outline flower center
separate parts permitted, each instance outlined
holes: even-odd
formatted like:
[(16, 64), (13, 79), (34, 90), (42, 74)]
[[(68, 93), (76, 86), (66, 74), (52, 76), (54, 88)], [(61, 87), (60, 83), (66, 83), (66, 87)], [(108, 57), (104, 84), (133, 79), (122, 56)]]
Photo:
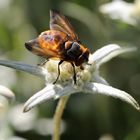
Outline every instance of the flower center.
[[(71, 64), (72, 63), (67, 62), (63, 62), (59, 67), (60, 69), (60, 73), (57, 83), (66, 84), (66, 83), (70, 84), (71, 82), (73, 85), (73, 77), (74, 73), (73, 68)], [(58, 72), (58, 64), (60, 60), (50, 60), (46, 62), (43, 67), (47, 70), (47, 73), (45, 78), (46, 82), (47, 83), (53, 83), (56, 79), (59, 73)], [(91, 77), (91, 74), (89, 70), (89, 66), (88, 65), (84, 65), (83, 69), (82, 69), (79, 67), (75, 66), (76, 75), (77, 85), (79, 85), (83, 84), (88, 81), (90, 81)]]

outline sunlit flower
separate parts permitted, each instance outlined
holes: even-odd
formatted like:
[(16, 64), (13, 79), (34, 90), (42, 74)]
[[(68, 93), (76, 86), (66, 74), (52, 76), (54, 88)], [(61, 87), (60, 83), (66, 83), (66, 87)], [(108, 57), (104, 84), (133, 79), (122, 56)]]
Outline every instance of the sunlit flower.
[(128, 24), (134, 25), (138, 25), (140, 21), (140, 0), (135, 0), (135, 2), (133, 3), (129, 3), (122, 0), (113, 0), (112, 2), (105, 4), (101, 6), (100, 7), (100, 11), (105, 14), (107, 14), (111, 17), (110, 18), (114, 19), (118, 19)]
[(31, 111), (27, 113), (23, 113), (22, 111), (23, 107), (23, 104), (19, 104), (15, 106), (14, 106), (9, 110), (8, 115), (8, 120), (10, 124), (13, 128), (19, 132), (24, 132), (29, 131), (34, 129), (35, 123), (37, 119), (37, 117), (38, 111), (36, 109)]
[[(10, 104), (13, 99), (14, 101), (15, 96), (13, 92), (11, 90), (4, 86), (0, 85), (0, 139), (3, 140), (27, 140), (25, 139), (17, 136), (13, 136), (14, 134), (13, 135), (13, 130), (11, 129), (11, 125), (9, 123), (9, 112), (11, 105), (9, 107), (9, 102)], [(17, 115), (15, 118), (17, 122)], [(11, 118), (11, 121), (13, 121), (13, 118)], [(15, 114), (13, 115), (15, 115), (19, 114), (17, 113)], [(22, 126), (23, 128), (23, 125)]]
[(0, 61), (0, 65), (2, 65), (25, 71), (32, 74), (43, 77), (45, 78), (46, 84), (45, 88), (35, 94), (30, 98), (28, 100), (25, 104), (24, 109), (25, 112), (30, 110), (32, 108), (41, 103), (51, 99), (57, 99), (63, 96), (68, 96), (71, 94), (82, 92), (81, 93), (101, 94), (110, 96), (118, 98), (130, 104), (138, 110), (139, 110), (139, 106), (137, 102), (136, 102), (134, 98), (124, 91), (115, 88), (109, 85), (107, 81), (102, 77), (100, 76), (99, 69), (101, 65), (116, 56), (123, 53), (134, 51), (137, 49), (133, 48), (121, 48), (120, 46), (113, 44), (112, 44), (110, 45), (105, 46), (89, 56), (89, 60), (88, 64), (84, 64), (84, 69), (82, 70), (78, 67), (76, 67), (77, 82), (76, 86), (73, 82), (73, 70), (71, 65), (67, 62), (66, 62), (60, 66), (60, 72), (61, 70), (60, 76), (56, 84), (53, 84), (54, 80), (55, 81), (58, 74), (58, 62), (60, 61), (54, 60), (50, 60), (43, 65), (37, 66), (33, 66), (17, 62), (6, 61), (2, 60)]
[[(54, 126), (54, 120), (49, 118), (50, 119), (46, 118), (48, 119), (44, 118), (39, 119), (38, 122), (37, 120), (35, 125), (34, 128), (38, 134), (46, 136), (47, 135), (52, 135), (53, 134)], [(66, 123), (62, 120), (61, 126), (60, 133), (63, 133), (65, 131), (66, 127)]]

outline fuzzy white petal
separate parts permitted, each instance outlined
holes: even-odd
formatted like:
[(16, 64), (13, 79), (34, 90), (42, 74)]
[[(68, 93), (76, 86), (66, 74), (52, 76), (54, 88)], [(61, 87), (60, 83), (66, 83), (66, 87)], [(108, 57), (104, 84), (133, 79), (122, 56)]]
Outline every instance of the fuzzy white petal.
[(137, 102), (132, 96), (125, 92), (121, 90), (114, 88), (110, 86), (105, 85), (98, 83), (90, 83), (86, 85), (87, 91), (88, 92), (90, 92), (90, 94), (92, 90), (94, 92), (91, 93), (103, 94), (104, 95), (110, 96), (121, 99), (122, 100), (130, 104), (135, 108), (138, 110), (140, 110), (139, 104)]
[(113, 52), (121, 48), (121, 47), (115, 44), (111, 44), (106, 46), (105, 46), (101, 48), (96, 51), (89, 57), (89, 61), (91, 61), (88, 63), (92, 63), (92, 62), (99, 65), (100, 62), (106, 57)]
[(102, 65), (102, 64), (107, 62), (113, 58), (121, 54), (135, 51), (138, 49), (133, 47), (132, 48), (128, 47), (129, 48), (121, 48), (114, 51), (111, 52), (113, 53), (111, 53), (105, 57), (104, 58), (103, 60), (102, 58), (102, 62), (101, 60), (99, 64), (98, 63), (99, 66)]
[(68, 86), (64, 86), (63, 89), (64, 90), (61, 90), (57, 91), (55, 95), (55, 99), (62, 97), (60, 96), (64, 96), (67, 95), (65, 96), (72, 94), (79, 92), (80, 92), (80, 88), (77, 88), (72, 85), (66, 85)]
[(56, 99), (61, 97), (62, 96), (67, 96), (74, 93), (79, 92), (77, 91), (80, 91), (75, 88), (71, 86), (64, 86), (64, 88), (60, 85), (47, 84), (47, 86), (45, 88), (38, 92), (26, 101), (26, 103), (25, 103), (23, 111), (26, 112), (28, 111), (37, 105), (41, 103), (51, 99), (54, 98)]
[(95, 71), (93, 75), (93, 81), (97, 81), (95, 82), (103, 84), (105, 85), (109, 85), (109, 84), (104, 78), (100, 76), (99, 71)]
[(59, 88), (62, 89), (60, 88), (62, 87), (58, 87), (58, 89), (54, 89), (55, 86), (52, 84), (48, 84), (45, 88), (35, 94), (27, 100), (24, 106), (24, 107), (23, 111), (26, 112), (28, 111), (35, 106), (47, 100), (54, 98), (56, 91), (54, 90), (59, 90)]
[(90, 62), (88, 63), (93, 63), (96, 67), (97, 68), (98, 68), (104, 63), (110, 60), (120, 54), (130, 52), (138, 50), (135, 48), (123, 48), (118, 45), (114, 44), (110, 44), (110, 45), (105, 46), (100, 49), (99, 49), (94, 53), (92, 53), (94, 54), (90, 56), (89, 60)]
[(46, 73), (47, 70), (45, 68), (38, 66), (34, 66), (26, 64), (25, 64), (21, 62), (12, 61), (0, 60), (0, 65), (1, 65), (12, 68), (19, 70), (24, 71), (31, 74), (38, 76), (44, 77)]
[(11, 90), (4, 86), (0, 85), (0, 95), (1, 95), (8, 99), (9, 101), (15, 99), (15, 95), (14, 94)]

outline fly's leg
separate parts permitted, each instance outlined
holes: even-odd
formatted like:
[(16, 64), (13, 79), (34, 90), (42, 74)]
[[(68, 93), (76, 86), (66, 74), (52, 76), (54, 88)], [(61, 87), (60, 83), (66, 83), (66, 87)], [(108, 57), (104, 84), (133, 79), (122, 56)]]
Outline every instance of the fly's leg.
[(50, 60), (49, 59), (45, 59), (45, 61), (43, 61), (39, 64), (36, 65), (41, 66), (45, 65), (46, 62)]
[(52, 83), (55, 84), (59, 78), (60, 74), (60, 65), (65, 61), (61, 60), (58, 64), (58, 74), (56, 80)]
[(76, 85), (77, 80), (76, 77), (76, 73), (75, 66), (72, 62), (71, 64), (73, 68), (73, 76), (74, 84)]

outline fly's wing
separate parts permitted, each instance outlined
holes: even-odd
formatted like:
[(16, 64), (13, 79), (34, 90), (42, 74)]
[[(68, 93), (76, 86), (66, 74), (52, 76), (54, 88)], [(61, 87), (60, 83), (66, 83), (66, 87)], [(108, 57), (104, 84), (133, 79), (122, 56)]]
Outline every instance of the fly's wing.
[(59, 12), (55, 10), (51, 10), (50, 13), (50, 29), (57, 30), (61, 31), (67, 34), (72, 40), (79, 41), (78, 38), (78, 37), (74, 30), (72, 26), (69, 22), (67, 18)]

